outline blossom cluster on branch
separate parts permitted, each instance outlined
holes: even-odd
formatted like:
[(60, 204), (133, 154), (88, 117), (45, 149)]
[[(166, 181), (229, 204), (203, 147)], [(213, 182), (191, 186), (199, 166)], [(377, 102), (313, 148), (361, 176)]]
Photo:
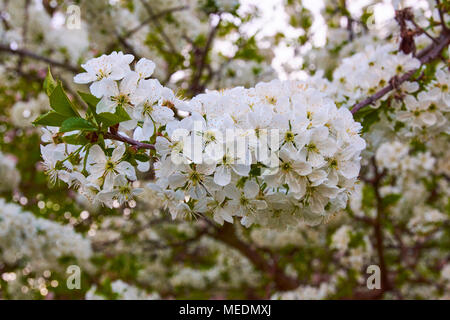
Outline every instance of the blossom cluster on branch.
[[(255, 222), (263, 225), (284, 226), (302, 219), (315, 225), (345, 207), (359, 172), (360, 153), (365, 147), (365, 142), (359, 135), (361, 128), (347, 108), (337, 108), (334, 102), (320, 86), (320, 81), (274, 81), (257, 84), (254, 88), (246, 89), (241, 87), (220, 91), (209, 91), (190, 100), (179, 100), (169, 88), (162, 86), (157, 79), (149, 79), (155, 68), (154, 62), (143, 58), (136, 63), (134, 70), (129, 69), (134, 56), (115, 52), (90, 60), (81, 66), (87, 71), (74, 77), (74, 82), (90, 84), (92, 107), (84, 120), (71, 109), (63, 111), (74, 116), (65, 118), (57, 134), (62, 134), (62, 144), (56, 139), (41, 148), (48, 174), (79, 188), (92, 199), (111, 206), (114, 201), (123, 203), (139, 193), (132, 183), (137, 180), (135, 167), (141, 171), (149, 170), (149, 161), (138, 160), (137, 156), (154, 158), (156, 182), (150, 186), (159, 192), (172, 216), (194, 217), (200, 214), (212, 215), (217, 222), (233, 222), (233, 216), (241, 217), (242, 224), (249, 226)], [(54, 112), (58, 113), (60, 101), (54, 101), (53, 110), (37, 120), (37, 124), (45, 124)], [(112, 117), (118, 117), (117, 126), (104, 129), (104, 124)], [(49, 91), (51, 103), (55, 95), (63, 92), (61, 86)], [(189, 114), (180, 120), (174, 117), (180, 112)], [(102, 145), (91, 138), (103, 135)], [(153, 150), (137, 153), (141, 147)]]
[[(450, 43), (449, 4), (448, 0), (401, 1), (306, 1), (298, 0), (262, 2), (229, 0), (168, 0), (77, 1), (82, 16), (76, 29), (70, 29), (72, 1), (0, 1), (0, 198), (4, 199), (0, 213), (0, 298), (129, 299), (217, 298), (284, 299), (448, 299), (450, 295), (450, 227), (449, 73), (448, 48)], [(78, 264), (83, 272), (81, 290), (67, 290), (64, 266)], [(381, 289), (368, 290), (367, 283), (372, 266), (379, 266)]]

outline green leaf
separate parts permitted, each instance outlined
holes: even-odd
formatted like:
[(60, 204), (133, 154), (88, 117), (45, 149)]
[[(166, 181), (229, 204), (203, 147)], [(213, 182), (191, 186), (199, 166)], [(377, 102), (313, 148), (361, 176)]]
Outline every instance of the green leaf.
[(50, 105), (57, 113), (70, 117), (78, 116), (78, 114), (75, 110), (72, 104), (68, 98), (62, 87), (61, 83), (58, 83), (58, 84), (51, 94), (49, 98), (50, 102)]
[(120, 106), (116, 108), (116, 112), (114, 114), (110, 113), (103, 113), (97, 114), (96, 109), (97, 105), (101, 99), (97, 98), (91, 94), (81, 92), (77, 92), (80, 96), (88, 105), (89, 109), (92, 113), (97, 121), (97, 122), (101, 123), (106, 127), (114, 126), (118, 123), (125, 121), (131, 120), (131, 119), (127, 112)]
[(56, 87), (57, 86), (57, 82), (54, 79), (51, 73), (50, 67), (48, 67), (48, 71), (45, 79), (43, 85), (43, 87), (48, 96), (50, 96)]
[(62, 138), (63, 141), (68, 144), (77, 145), (84, 145), (88, 143), (89, 142), (84, 135), (80, 134), (74, 134), (72, 135), (66, 136)]
[(130, 115), (129, 117), (128, 113), (120, 106), (116, 108), (116, 112), (114, 114), (110, 113), (102, 113), (98, 114), (98, 118), (101, 123), (108, 127), (116, 125), (118, 123), (125, 121), (131, 120)]
[(380, 120), (379, 114), (379, 110), (377, 109), (367, 108), (370, 109), (368, 113), (365, 114), (362, 121), (361, 122), (362, 128), (363, 126), (362, 132), (368, 132), (371, 126)]
[(96, 107), (98, 103), (101, 99), (98, 98), (91, 94), (78, 91), (78, 93), (83, 100), (84, 101), (87, 103), (90, 108), (93, 108), (92, 112), (96, 113)]
[(99, 123), (101, 122), (96, 112), (96, 107), (99, 102), (101, 99), (98, 98), (91, 94), (78, 91), (79, 96), (81, 97), (84, 102), (88, 105), (88, 110), (94, 117), (98, 124)]
[(62, 124), (60, 130), (60, 132), (68, 132), (76, 130), (90, 131), (94, 131), (98, 129), (94, 126), (88, 121), (82, 118), (74, 117), (65, 120)]
[(134, 158), (139, 161), (144, 162), (146, 162), (150, 160), (150, 157), (146, 154), (142, 153), (139, 153), (135, 154)]
[(59, 114), (53, 111), (50, 111), (38, 117), (33, 123), (35, 125), (54, 126), (59, 127), (67, 118), (66, 116), (62, 115)]
[(374, 207), (375, 205), (375, 192), (372, 186), (368, 184), (364, 184), (363, 186), (362, 193), (362, 205), (363, 209), (370, 209)]
[(399, 194), (390, 194), (383, 198), (382, 202), (384, 207), (386, 207), (390, 205), (395, 204), (401, 197), (401, 195)]

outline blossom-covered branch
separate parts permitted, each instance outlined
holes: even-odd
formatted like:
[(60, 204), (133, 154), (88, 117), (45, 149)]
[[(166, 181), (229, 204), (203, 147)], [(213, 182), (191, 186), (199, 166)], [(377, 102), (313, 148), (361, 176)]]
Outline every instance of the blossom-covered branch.
[(411, 79), (412, 76), (424, 65), (436, 59), (440, 58), (443, 51), (449, 46), (450, 42), (450, 32), (445, 26), (445, 24), (443, 24), (442, 32), (438, 38), (434, 40), (432, 44), (427, 47), (417, 54), (417, 58), (420, 60), (421, 64), (420, 68), (413, 69), (400, 76), (393, 78), (388, 85), (369, 97), (360, 102), (356, 104), (351, 108), (351, 112), (354, 114), (363, 108), (371, 104), (399, 86), (403, 83)]

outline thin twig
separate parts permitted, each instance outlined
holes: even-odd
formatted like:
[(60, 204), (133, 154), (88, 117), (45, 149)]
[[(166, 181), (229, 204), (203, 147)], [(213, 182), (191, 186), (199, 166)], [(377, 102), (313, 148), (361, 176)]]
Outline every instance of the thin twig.
[(124, 38), (127, 38), (132, 35), (138, 31), (147, 24), (151, 22), (156, 19), (158, 19), (168, 14), (179, 11), (185, 10), (189, 8), (189, 6), (177, 6), (179, 7), (175, 7), (164, 10), (155, 14), (151, 14), (148, 18), (144, 19), (138, 26), (130, 30), (123, 35)]
[(150, 149), (154, 150), (155, 149), (154, 145), (140, 142), (128, 137), (120, 135), (119, 133), (114, 133), (108, 132), (104, 134), (104, 138), (118, 141), (125, 142), (134, 146), (139, 149)]
[[(437, 40), (437, 43), (434, 43), (424, 49), (418, 53), (417, 58), (419, 58), (421, 65), (419, 68), (411, 70), (407, 72), (400, 77), (395, 80), (395, 86), (398, 86), (404, 82), (410, 79), (423, 65), (428, 63), (433, 60), (439, 58), (442, 52), (450, 43), (450, 32), (444, 30), (441, 34)], [(390, 84), (386, 86), (371, 96), (360, 102), (354, 105), (351, 110), (352, 114), (354, 114), (364, 107), (369, 105), (376, 101), (395, 88), (391, 80)]]
[[(172, 42), (171, 38), (167, 35), (164, 29), (160, 23), (158, 19), (152, 19), (151, 21), (157, 28), (160, 34), (169, 47), (172, 54), (176, 54), (177, 52), (173, 43)], [(151, 16), (155, 16), (155, 13), (154, 13), (152, 8), (148, 2), (144, 0), (141, 0), (142, 3), (149, 14)]]
[(442, 8), (441, 2), (440, 4), (440, 0), (436, 0), (437, 4), (438, 11), (443, 29), (448, 30), (450, 30), (447, 27), (446, 23), (444, 19), (444, 15), (441, 6)]
[(125, 49), (126, 49), (127, 53), (131, 54), (137, 59), (135, 60), (140, 60), (141, 56), (137, 53), (134, 47), (122, 36), (117, 32), (116, 31), (116, 36), (119, 41), (120, 45), (121, 43)]
[(80, 72), (80, 69), (65, 62), (62, 62), (51, 59), (34, 53), (24, 49), (13, 49), (6, 45), (0, 44), (0, 52), (5, 52), (22, 57), (27, 57), (36, 60), (44, 62), (53, 66), (61, 68), (69, 71), (73, 73), (77, 73)]
[(414, 20), (410, 20), (410, 21), (416, 28), (418, 30), (422, 33), (424, 34), (434, 42), (437, 43), (437, 39), (430, 35), (427, 31), (417, 24)]
[(207, 42), (204, 47), (201, 51), (201, 56), (197, 59), (197, 69), (192, 79), (191, 84), (189, 88), (190, 93), (194, 95), (203, 91), (204, 85), (200, 83), (202, 75), (207, 63), (207, 57), (210, 50), (212, 46), (214, 38), (216, 34), (221, 23), (221, 19), (219, 15), (219, 20), (215, 26), (211, 30), (208, 36)]

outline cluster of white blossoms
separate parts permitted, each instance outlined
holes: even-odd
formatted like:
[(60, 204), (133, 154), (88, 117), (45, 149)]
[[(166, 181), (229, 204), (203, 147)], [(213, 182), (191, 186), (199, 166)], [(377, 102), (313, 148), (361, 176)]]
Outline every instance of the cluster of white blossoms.
[[(427, 223), (428, 217), (438, 216), (439, 215), (429, 214), (430, 208), (425, 205), (431, 195), (430, 182), (439, 169), (435, 156), (431, 152), (432, 148), (418, 152), (414, 152), (408, 144), (396, 141), (382, 143), (376, 152), (375, 157), (379, 173), (384, 172), (392, 179), (381, 185), (379, 191), (382, 197), (394, 196), (399, 197), (399, 201), (390, 207), (392, 218), (403, 220), (407, 219), (410, 227), (420, 232), (421, 227), (417, 224)], [(444, 192), (448, 193), (448, 184), (445, 178), (437, 178), (435, 182), (436, 184), (436, 192)], [(446, 205), (445, 199), (442, 206)]]
[(276, 72), (270, 65), (265, 62), (248, 61), (240, 59), (235, 59), (231, 60), (228, 60), (224, 67), (219, 69), (222, 71), (221, 75), (218, 79), (216, 87), (219, 88), (230, 88), (236, 86), (240, 86), (249, 87), (256, 83), (263, 81), (268, 81), (276, 78)]
[[(57, 59), (63, 61), (68, 61), (74, 64), (89, 55), (88, 51), (89, 43), (89, 37), (84, 20), (78, 25), (70, 25), (70, 19), (65, 20), (63, 15), (66, 14), (66, 8), (58, 12), (49, 13), (41, 1), (18, 0), (13, 2), (5, 1), (1, 1), (0, 5), (2, 8), (4, 22), (0, 27), (0, 43), (13, 47), (21, 48), (26, 44), (27, 49), (36, 54), (51, 55), (52, 59)], [(24, 21), (27, 21), (27, 27), (25, 33), (24, 26)], [(30, 66), (25, 66), (26, 70)]]
[(254, 268), (248, 259), (244, 257), (237, 251), (231, 249), (220, 242), (208, 237), (202, 237), (198, 243), (191, 246), (188, 250), (194, 252), (200, 248), (214, 253), (215, 263), (211, 268), (204, 269), (192, 268), (185, 265), (174, 265), (169, 282), (174, 287), (186, 287), (202, 289), (213, 283), (222, 288), (233, 287), (248, 286), (257, 283), (261, 280), (260, 275)]
[[(217, 223), (232, 222), (235, 216), (241, 218), (241, 223), (247, 227), (255, 223), (274, 227), (293, 224), (304, 218), (309, 224), (317, 224), (346, 206), (348, 196), (354, 188), (360, 168), (360, 153), (365, 147), (365, 142), (359, 135), (361, 128), (347, 108), (339, 108), (319, 87), (323, 82), (277, 81), (263, 82), (250, 89), (239, 87), (222, 91), (208, 91), (187, 101), (178, 100), (172, 91), (150, 77), (155, 67), (153, 62), (143, 58), (136, 63), (133, 71), (129, 68), (134, 56), (115, 52), (90, 60), (81, 66), (87, 71), (74, 77), (76, 83), (90, 83), (90, 92), (100, 100), (96, 107), (97, 114), (115, 113), (121, 110), (126, 112), (131, 119), (120, 123), (120, 134), (134, 139), (140, 143), (155, 141), (156, 160), (155, 167), (156, 183), (148, 185), (157, 192), (173, 217), (191, 217), (201, 214), (211, 214)], [(51, 143), (41, 148), (46, 168), (52, 177), (77, 186), (90, 198), (111, 206), (114, 201), (125, 202), (138, 193), (131, 182), (136, 180), (135, 168), (126, 158), (126, 145), (106, 139), (104, 148), (96, 144), (88, 148)], [(137, 167), (142, 171), (148, 170), (149, 162), (138, 163)], [(175, 117), (174, 110), (183, 112), (188, 115), (181, 120)]]
[(245, 89), (240, 87), (223, 91), (208, 91), (178, 105), (179, 109), (191, 113), (187, 118), (170, 122), (166, 127), (167, 136), (158, 136), (155, 145), (161, 160), (155, 164), (157, 181), (153, 186), (167, 199), (166, 204), (173, 216), (211, 213), (218, 223), (233, 222), (233, 216), (240, 217), (242, 225), (249, 226), (255, 222), (262, 225), (284, 226), (304, 217), (309, 223), (319, 223), (327, 216), (345, 207), (348, 194), (352, 189), (359, 171), (359, 153), (366, 145), (359, 135), (360, 126), (347, 109), (337, 109), (333, 102), (311, 84), (301, 82), (275, 81), (257, 84), (255, 88)]
[(337, 286), (339, 281), (339, 277), (342, 276), (342, 272), (340, 271), (334, 275), (330, 277), (329, 281), (323, 282), (316, 286), (308, 285), (302, 285), (294, 290), (282, 292), (277, 292), (271, 296), (271, 300), (322, 300), (328, 297), (333, 295), (337, 290)]
[[(143, 290), (136, 287), (125, 282), (121, 280), (117, 280), (111, 283), (111, 290), (116, 296), (117, 300), (159, 300), (160, 298), (159, 293), (153, 293), (149, 294)], [(97, 288), (95, 285), (89, 289), (86, 294), (85, 299), (88, 300), (103, 300), (106, 298), (96, 292)]]
[(20, 173), (16, 168), (16, 162), (12, 156), (6, 155), (0, 151), (0, 192), (10, 191), (16, 188), (21, 180)]
[(378, 149), (375, 156), (377, 163), (381, 169), (386, 169), (397, 174), (401, 177), (405, 177), (408, 172), (415, 172), (415, 175), (426, 175), (428, 171), (432, 170), (437, 160), (432, 156), (430, 151), (422, 152), (411, 155), (410, 153), (410, 149), (407, 144), (397, 141), (383, 143)]
[[(337, 101), (350, 105), (360, 101), (372, 95), (387, 85), (393, 77), (403, 75), (404, 73), (417, 68), (421, 65), (420, 61), (412, 56), (412, 54), (407, 55), (401, 52), (398, 52), (395, 44), (386, 44), (384, 45), (368, 45), (361, 51), (347, 58), (344, 58), (333, 74), (333, 78), (335, 86)], [(382, 101), (387, 99), (390, 95), (386, 95), (376, 102), (375, 107), (379, 107)]]
[(311, 239), (315, 240), (319, 239), (319, 235), (322, 230), (317, 228), (311, 228), (304, 224), (298, 224), (300, 225), (290, 227), (285, 230), (282, 230), (270, 228), (254, 228), (251, 230), (250, 237), (251, 241), (255, 243), (259, 247), (274, 249), (278, 249), (290, 246), (295, 246), (299, 247), (311, 245)]
[[(344, 265), (355, 270), (361, 270), (365, 263), (369, 263), (372, 256), (373, 251), (371, 243), (367, 235), (362, 235), (349, 225), (343, 225), (337, 229), (332, 236), (331, 241), (331, 247), (337, 250), (340, 262)], [(358, 239), (359, 236), (361, 241), (355, 241), (355, 244), (352, 244), (352, 239)]]
[(407, 82), (401, 86), (402, 93), (405, 93), (404, 101), (396, 101), (396, 108), (394, 117), (403, 124), (402, 134), (407, 137), (412, 137), (420, 133), (424, 133), (429, 137), (438, 135), (441, 133), (450, 133), (449, 117), (450, 107), (450, 78), (449, 73), (444, 71), (445, 65), (439, 64), (435, 75), (435, 79), (425, 86), (423, 90), (419, 92), (419, 86), (417, 83)]
[[(371, 107), (379, 108), (383, 103), (387, 103), (385, 121), (392, 123), (392, 127), (403, 137), (412, 138), (419, 136), (430, 139), (443, 132), (450, 133), (450, 127), (448, 119), (450, 110), (450, 76), (446, 70), (448, 66), (443, 63), (437, 63), (434, 77), (421, 86), (416, 82), (407, 81), (399, 85), (395, 85), (395, 77), (417, 69), (421, 66), (420, 61), (411, 54), (407, 55), (397, 51), (396, 44), (387, 44), (383, 45), (369, 45), (356, 54), (342, 60), (341, 64), (334, 70), (331, 90), (335, 90), (334, 98), (337, 103), (346, 106), (351, 106), (374, 94), (392, 82), (396, 88), (392, 94), (386, 94), (376, 101)], [(425, 70), (421, 69), (423, 75)]]
[(12, 266), (21, 265), (27, 265), (29, 269), (35, 272), (46, 270), (59, 270), (59, 259), (65, 257), (75, 257), (79, 263), (87, 265), (92, 254), (91, 243), (80, 234), (76, 233), (71, 226), (65, 225), (61, 225), (55, 222), (41, 218), (37, 218), (31, 212), (24, 212), (20, 206), (12, 203), (7, 203), (4, 199), (0, 199), (0, 261)]
[(413, 209), (413, 214), (412, 218), (408, 221), (408, 227), (411, 231), (420, 235), (425, 235), (437, 229), (442, 222), (448, 221), (448, 217), (437, 209), (432, 208), (425, 206), (420, 206)]
[[(359, 172), (359, 155), (366, 143), (359, 137), (360, 125), (354, 121), (350, 112), (344, 108), (340, 109), (311, 83), (274, 80), (270, 82), (257, 84), (255, 88), (247, 89), (240, 87), (222, 91), (208, 91), (178, 105), (179, 109), (190, 113), (189, 117), (171, 122), (166, 126), (168, 137), (159, 136), (156, 140), (156, 149), (161, 159), (156, 165), (156, 185), (167, 200), (167, 205), (173, 216), (211, 213), (217, 222), (233, 221), (233, 216), (240, 217), (242, 225), (249, 226), (255, 222), (262, 225), (284, 226), (303, 218), (311, 224), (319, 223), (327, 216), (345, 207), (348, 194), (352, 190)], [(187, 134), (187, 138), (174, 140), (170, 134), (175, 132), (180, 137), (180, 130)]]

